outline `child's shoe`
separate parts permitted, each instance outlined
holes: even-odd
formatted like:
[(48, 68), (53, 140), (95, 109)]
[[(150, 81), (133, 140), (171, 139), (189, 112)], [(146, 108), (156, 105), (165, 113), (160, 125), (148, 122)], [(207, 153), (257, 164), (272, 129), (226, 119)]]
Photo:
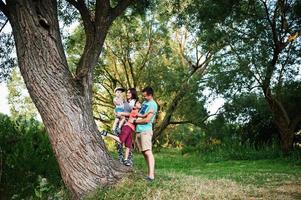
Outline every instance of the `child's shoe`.
[(107, 136), (108, 132), (109, 131), (103, 130), (98, 133), (102, 136)]

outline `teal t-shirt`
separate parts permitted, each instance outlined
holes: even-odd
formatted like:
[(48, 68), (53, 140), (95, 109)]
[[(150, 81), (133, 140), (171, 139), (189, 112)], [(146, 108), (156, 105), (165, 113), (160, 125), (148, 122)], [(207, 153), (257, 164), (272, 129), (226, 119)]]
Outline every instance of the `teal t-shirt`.
[(155, 119), (157, 112), (158, 108), (157, 103), (153, 100), (149, 100), (151, 101), (144, 101), (139, 112), (139, 114), (144, 114), (148, 113), (151, 109), (154, 111), (153, 115), (149, 123), (143, 124), (138, 124), (136, 127), (136, 131), (137, 133), (144, 132), (152, 130), (152, 125)]

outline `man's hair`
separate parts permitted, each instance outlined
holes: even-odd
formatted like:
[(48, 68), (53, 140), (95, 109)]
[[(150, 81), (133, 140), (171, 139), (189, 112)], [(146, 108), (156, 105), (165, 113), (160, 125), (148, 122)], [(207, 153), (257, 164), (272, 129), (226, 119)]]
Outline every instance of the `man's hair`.
[(153, 97), (154, 92), (152, 88), (149, 86), (145, 87), (142, 91), (144, 94), (144, 92), (148, 95), (152, 95)]

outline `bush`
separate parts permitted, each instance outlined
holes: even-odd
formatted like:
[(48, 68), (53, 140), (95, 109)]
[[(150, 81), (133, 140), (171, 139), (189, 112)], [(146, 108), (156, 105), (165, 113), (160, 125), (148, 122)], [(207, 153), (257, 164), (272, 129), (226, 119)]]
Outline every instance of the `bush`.
[(249, 142), (242, 143), (237, 140), (225, 140), (221, 141), (216, 139), (204, 139), (199, 141), (199, 142), (196, 146), (184, 145), (182, 150), (182, 154), (191, 153), (197, 153), (202, 160), (208, 162), (215, 162), (229, 160), (253, 160), (268, 159), (283, 158), (300, 162), (301, 160), (301, 148), (294, 148), (294, 149), (289, 156), (285, 158), (277, 141), (275, 141), (268, 145), (263, 145), (259, 147), (257, 145), (248, 143)]
[(48, 185), (51, 185), (50, 189), (53, 191), (62, 186), (57, 162), (52, 151), (45, 129), (41, 123), (33, 119), (28, 119), (21, 117), (15, 120), (11, 120), (7, 115), (0, 114), (0, 156), (1, 163), (0, 170), (1, 170), (0, 177), (0, 192), (1, 194), (0, 199), (13, 198), (22, 199), (34, 195), (35, 190), (40, 185), (41, 177), (48, 180)]

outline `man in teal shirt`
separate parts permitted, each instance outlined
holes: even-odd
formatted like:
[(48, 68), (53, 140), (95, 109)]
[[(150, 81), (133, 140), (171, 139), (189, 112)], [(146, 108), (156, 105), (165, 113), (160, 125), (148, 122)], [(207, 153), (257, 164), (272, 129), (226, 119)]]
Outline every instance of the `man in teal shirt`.
[(146, 114), (145, 118), (132, 120), (134, 124), (137, 124), (136, 129), (136, 142), (139, 149), (142, 153), (143, 154), (148, 167), (148, 173), (145, 179), (149, 181), (153, 181), (154, 179), (154, 172), (155, 160), (152, 151), (152, 143), (153, 129), (153, 125), (158, 109), (157, 103), (154, 101), (153, 96), (153, 90), (151, 87), (147, 87), (143, 89), (142, 93), (145, 100), (143, 103), (139, 112), (139, 114), (145, 115)]

